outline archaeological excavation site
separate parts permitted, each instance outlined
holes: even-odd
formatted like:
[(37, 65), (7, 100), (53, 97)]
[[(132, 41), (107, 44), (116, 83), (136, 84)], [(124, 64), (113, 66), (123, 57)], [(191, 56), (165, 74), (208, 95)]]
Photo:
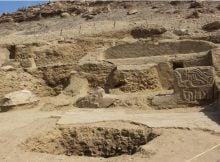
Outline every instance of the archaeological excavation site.
[[(146, 0), (138, 1), (88, 1), (75, 0), (71, 1), (46, 1), (33, 5), (20, 8), (13, 12), (3, 11), (0, 4), (0, 150), (0, 162), (6, 162), (101, 162), (211, 162), (220, 162), (220, 1), (150, 1)], [(22, 3), (20, 2), (7, 2), (11, 3)]]

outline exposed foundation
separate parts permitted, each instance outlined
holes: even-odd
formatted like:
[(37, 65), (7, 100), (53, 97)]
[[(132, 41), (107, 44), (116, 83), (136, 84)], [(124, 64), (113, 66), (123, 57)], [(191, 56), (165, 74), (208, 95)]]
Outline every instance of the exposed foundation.
[[(167, 108), (197, 105), (203, 105), (212, 103), (216, 99), (216, 95), (214, 95), (215, 87), (213, 56), (212, 50), (218, 47), (212, 43), (203, 41), (184, 40), (180, 41), (163, 40), (156, 43), (147, 41), (138, 41), (134, 43), (124, 42), (109, 48), (100, 50), (95, 54), (93, 53), (89, 54), (80, 60), (80, 67), (85, 67), (80, 71), (84, 71), (83, 75), (87, 78), (92, 86), (98, 86), (104, 88), (106, 93), (111, 93), (118, 90), (124, 93), (134, 93), (148, 91), (158, 92), (161, 95), (151, 98), (154, 102), (151, 102), (153, 106)], [(90, 65), (90, 67), (95, 67), (102, 64), (111, 65), (100, 69), (99, 73), (97, 74), (93, 72), (92, 68), (84, 68)], [(185, 84), (184, 87), (190, 92), (186, 95), (180, 84)], [(173, 93), (164, 93), (165, 90), (173, 91)], [(198, 84), (197, 89), (196, 87), (194, 84)], [(198, 90), (193, 91), (193, 88)], [(165, 102), (169, 101), (173, 102)]]

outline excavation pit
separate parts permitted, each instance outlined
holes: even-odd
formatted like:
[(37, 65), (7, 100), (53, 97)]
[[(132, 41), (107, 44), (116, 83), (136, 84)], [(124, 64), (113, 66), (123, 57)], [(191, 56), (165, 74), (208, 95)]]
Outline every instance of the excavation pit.
[(162, 89), (166, 90), (170, 90), (174, 88), (174, 70), (178, 68), (183, 68), (203, 66), (213, 66), (213, 56), (212, 52), (215, 48), (219, 48), (215, 44), (205, 41), (184, 39), (186, 40), (170, 40), (164, 39), (156, 42), (144, 40), (130, 40), (121, 42), (117, 42), (112, 46), (107, 48), (97, 49), (97, 51), (89, 53), (79, 61), (79, 71), (83, 71), (83, 74), (88, 80), (90, 87), (100, 87), (105, 89), (106, 93), (110, 93), (116, 90), (127, 93), (134, 93), (147, 90), (158, 90)]
[(105, 51), (105, 58), (108, 59), (117, 59), (130, 58), (143, 57), (160, 56), (171, 55), (182, 54), (186, 54), (197, 53), (207, 51), (211, 49), (217, 47), (212, 43), (203, 41), (187, 40), (177, 41), (163, 40), (156, 43), (154, 42), (143, 41), (139, 41), (132, 43), (119, 44), (110, 48)]
[(29, 151), (59, 155), (65, 155), (70, 156), (74, 155), (78, 156), (101, 157), (107, 158), (117, 156), (124, 155), (122, 154), (132, 155), (140, 150), (140, 146), (146, 144), (157, 136), (157, 135), (152, 132), (152, 129), (145, 126), (137, 126), (137, 125), (130, 128), (126, 127), (127, 128), (119, 128), (96, 126), (89, 127), (87, 126), (76, 126), (61, 127), (49, 132), (45, 135), (40, 136), (28, 139), (22, 146)]

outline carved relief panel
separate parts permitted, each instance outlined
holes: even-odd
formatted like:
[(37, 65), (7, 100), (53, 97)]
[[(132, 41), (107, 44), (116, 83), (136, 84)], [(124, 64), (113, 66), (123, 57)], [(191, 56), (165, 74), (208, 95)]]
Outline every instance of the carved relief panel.
[(213, 67), (209, 66), (198, 66), (198, 67), (178, 68), (174, 70), (174, 93), (177, 98), (177, 102), (179, 103), (198, 104), (211, 101), (213, 99), (214, 91), (214, 71)]

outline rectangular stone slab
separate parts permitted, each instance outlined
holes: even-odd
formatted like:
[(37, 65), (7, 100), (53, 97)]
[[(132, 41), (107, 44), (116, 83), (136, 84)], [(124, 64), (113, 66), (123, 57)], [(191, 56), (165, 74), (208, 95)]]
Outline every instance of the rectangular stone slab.
[(214, 97), (214, 68), (210, 66), (200, 66), (196, 67), (178, 68), (174, 70), (174, 93), (178, 103), (185, 104), (201, 104), (208, 103), (212, 101)]
[(64, 125), (92, 123), (98, 122), (109, 121), (127, 121), (139, 123), (146, 125), (150, 127), (159, 127), (157, 128), (166, 127), (175, 127), (192, 128), (196, 128), (213, 130), (216, 132), (220, 132), (220, 127), (215, 121), (211, 120), (210, 121), (210, 117), (214, 118), (219, 117), (214, 113), (210, 113), (210, 112), (205, 114), (201, 112), (178, 113), (171, 112), (167, 113), (161, 112), (147, 112), (141, 111), (137, 112), (119, 109), (107, 109), (103, 108), (105, 109), (75, 109), (74, 111), (68, 112), (62, 115), (61, 116), (57, 123), (59, 125)]

